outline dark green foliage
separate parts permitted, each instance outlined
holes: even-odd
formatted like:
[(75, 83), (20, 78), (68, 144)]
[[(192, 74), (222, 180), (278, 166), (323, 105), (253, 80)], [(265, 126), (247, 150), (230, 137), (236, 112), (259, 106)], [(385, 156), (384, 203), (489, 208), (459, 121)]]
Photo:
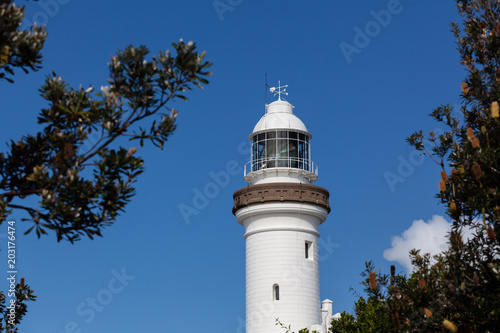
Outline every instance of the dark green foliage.
[(362, 297), (355, 303), (356, 313), (356, 323), (359, 328), (359, 332), (391, 332), (392, 327), (389, 314), (384, 310), (384, 306), (379, 302), (373, 298), (369, 298), (365, 301)]
[[(205, 70), (210, 66), (196, 51), (194, 43), (190, 42), (186, 44), (182, 40), (177, 44), (173, 44), (177, 54), (173, 56), (168, 52), (162, 52), (148, 60), (149, 50), (143, 46), (135, 48), (131, 45), (114, 56), (109, 64), (110, 76), (109, 85), (101, 88), (99, 93), (93, 94), (93, 87), (73, 89), (54, 73), (48, 77), (40, 90), (42, 96), (48, 103), (48, 107), (41, 111), (38, 121), (45, 128), (35, 135), (28, 134), (16, 142), (11, 140), (8, 153), (0, 155), (0, 222), (15, 209), (26, 211), (35, 225), (26, 232), (34, 230), (38, 236), (52, 229), (56, 234), (58, 240), (66, 239), (72, 242), (85, 235), (91, 238), (95, 235), (101, 236), (101, 229), (113, 223), (134, 194), (133, 184), (143, 169), (143, 160), (135, 155), (137, 148), (125, 148), (116, 145), (123, 144), (122, 138), (138, 141), (141, 147), (146, 140), (161, 148), (175, 129), (176, 110), (164, 111), (167, 103), (177, 98), (186, 99), (183, 94), (194, 85), (200, 87), (208, 82), (202, 77), (211, 74)], [(22, 205), (22, 198), (38, 197), (41, 205), (37, 208)], [(138, 124), (148, 124), (147, 130)]]
[[(340, 319), (332, 321), (331, 332), (334, 333), (361, 333), (360, 328), (359, 330), (359, 325), (354, 316), (344, 311), (341, 315)], [(364, 301), (361, 297), (358, 302), (356, 304), (361, 301)]]
[(361, 296), (355, 304), (355, 311), (356, 317), (346, 312), (342, 312), (340, 319), (332, 321), (332, 324), (330, 332), (335, 333), (346, 333), (391, 332), (393, 328), (391, 320), (389, 315), (382, 304), (378, 301), (372, 298), (366, 300)]
[[(37, 296), (34, 295), (34, 291), (28, 285), (24, 285), (24, 279), (21, 279), (21, 283), (16, 285), (12, 291), (9, 290), (8, 298), (3, 292), (0, 291), (0, 332), (4, 332), (9, 333), (18, 332), (17, 323), (18, 325), (27, 312), (27, 302), (32, 301), (36, 301)], [(12, 313), (10, 308), (11, 308), (16, 309)], [(12, 299), (15, 303), (10, 303)]]
[(47, 34), (45, 27), (38, 27), (34, 25), (28, 30), (19, 30), (24, 16), (24, 7), (19, 7), (11, 0), (0, 0), (0, 81), (3, 79), (12, 83), (13, 79), (8, 76), (14, 76), (14, 68), (21, 68), (26, 74), (30, 70), (37, 71), (41, 66), (41, 61), (42, 57), (41, 53)]
[[(141, 148), (146, 140), (161, 149), (175, 129), (177, 110), (167, 108), (167, 103), (177, 99), (186, 100), (185, 92), (196, 86), (201, 88), (209, 82), (204, 78), (212, 73), (206, 71), (211, 64), (203, 60), (204, 52), (199, 55), (193, 42), (185, 43), (181, 40), (174, 47), (175, 55), (162, 51), (150, 58), (148, 48), (129, 46), (112, 57), (109, 67), (110, 75), (107, 86), (101, 87), (100, 92), (93, 94), (93, 87), (75, 89), (66, 84), (62, 78), (54, 73), (48, 76), (40, 91), (41, 95), (47, 102), (47, 107), (40, 112), (38, 122), (42, 127), (39, 133), (26, 135), (18, 140), (9, 142), (7, 153), (0, 153), (0, 225), (15, 210), (26, 212), (34, 224), (27, 230), (26, 235), (34, 230), (38, 237), (51, 231), (55, 233), (58, 241), (65, 240), (73, 242), (85, 235), (92, 239), (96, 235), (101, 237), (101, 229), (113, 223), (134, 195), (134, 184), (143, 170), (143, 160), (135, 154), (139, 148), (131, 146), (130, 141), (137, 141)], [(13, 1), (0, 0), (0, 79), (13, 83), (14, 68), (21, 68), (26, 72), (41, 68), (41, 52), (47, 33), (45, 27), (32, 26), (29, 31), (19, 30), (24, 16), (24, 7), (18, 8)], [(32, 290), (21, 282), (14, 291), (9, 290), (9, 299), (15, 299), (15, 321), (9, 322), (9, 311), (4, 293), (0, 293), (0, 332), (18, 332), (17, 326), (27, 311), (26, 302), (36, 300)], [(36, 199), (38, 205), (33, 206), (33, 201), (26, 198)]]
[[(421, 130), (413, 134), (406, 140), (415, 148), (428, 154), (440, 167), (441, 174), (435, 173), (441, 191), (437, 196), (447, 208), (447, 213), (452, 222), (448, 250), (432, 258), (415, 250), (409, 253), (415, 268), (408, 278), (391, 273), (391, 277), (376, 274), (377, 290), (367, 288), (368, 300), (375, 302), (368, 308), (362, 298), (356, 304), (356, 325), (361, 325), (371, 314), (374, 308), (379, 315), (375, 319), (388, 322), (393, 332), (500, 332), (500, 244), (498, 236), (500, 231), (500, 122), (498, 114), (498, 103), (500, 96), (500, 5), (497, 1), (479, 0), (457, 0), (457, 6), (464, 20), (463, 31), (457, 23), (452, 23), (452, 31), (456, 37), (462, 65), (466, 68), (467, 76), (462, 86), (462, 105), (459, 112), (448, 105), (439, 106), (429, 115), (449, 129), (438, 137), (431, 131), (427, 139)], [(473, 236), (468, 240), (463, 239), (464, 229), (469, 229)], [(340, 319), (348, 322), (352, 319), (346, 314)], [(387, 328), (382, 328), (377, 332), (389, 332)], [(366, 270), (372, 272), (374, 268), (368, 265)], [(372, 327), (378, 326), (374, 321)]]
[(399, 286), (406, 283), (405, 276), (395, 275), (393, 270), (390, 275), (383, 274), (379, 271), (377, 272), (372, 262), (367, 262), (365, 269), (361, 274), (364, 278), (362, 282), (367, 299), (360, 297), (356, 303), (354, 309), (355, 317), (347, 312), (342, 313), (340, 319), (332, 321), (331, 333), (360, 333), (371, 332), (375, 333), (382, 332), (386, 333), (398, 331), (401, 327), (399, 315), (402, 305), (401, 299), (399, 296)]
[[(457, 23), (452, 23), (452, 30), (456, 38), (462, 64), (466, 67), (468, 74), (462, 86), (463, 103), (458, 114), (449, 106), (439, 107), (431, 113), (431, 117), (448, 127), (448, 132), (439, 137), (430, 134), (431, 155), (442, 167), (439, 199), (448, 209), (448, 214), (452, 221), (449, 249), (435, 258), (434, 262), (414, 251), (411, 255), (416, 268), (411, 278), (425, 280), (425, 294), (417, 293), (414, 286), (408, 287), (405, 292), (413, 302), (415, 312), (425, 307), (434, 314), (424, 321), (421, 317), (409, 318), (413, 325), (420, 323), (430, 332), (438, 332), (443, 329), (443, 320), (448, 319), (461, 330), (468, 332), (500, 331), (500, 243), (497, 236), (500, 230), (500, 120), (494, 111), (500, 98), (500, 6), (498, 2), (477, 0), (473, 1), (457, 1), (458, 9), (464, 18), (463, 33)], [(407, 139), (416, 148), (428, 152), (420, 131)], [(464, 228), (470, 229), (474, 235), (467, 241), (461, 240)]]

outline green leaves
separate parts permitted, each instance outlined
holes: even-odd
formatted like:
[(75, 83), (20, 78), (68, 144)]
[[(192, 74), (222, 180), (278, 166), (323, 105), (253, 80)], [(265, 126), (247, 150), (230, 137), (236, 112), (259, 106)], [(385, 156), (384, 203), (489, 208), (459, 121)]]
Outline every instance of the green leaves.
[[(33, 291), (30, 286), (25, 284), (25, 279), (21, 277), (20, 283), (16, 284), (12, 291), (9, 290), (9, 302), (3, 292), (0, 292), (0, 319), (0, 332), (17, 332), (18, 328), (16, 327), (27, 313), (27, 302), (36, 301), (37, 296), (35, 296)], [(9, 307), (15, 308), (14, 309), (15, 316), (9, 317), (10, 311)], [(15, 301), (11, 306), (10, 300)]]
[[(354, 316), (344, 311), (339, 319), (333, 319), (332, 324), (330, 331), (333, 333), (362, 333), (359, 322), (357, 322)], [(356, 307), (359, 302), (364, 302), (364, 299), (361, 297), (356, 303)]]
[(365, 279), (360, 283), (365, 287), (366, 299), (361, 297), (355, 302), (354, 307), (355, 317), (349, 313), (343, 312), (339, 318), (332, 321), (331, 333), (361, 333), (372, 332), (376, 333), (383, 332), (406, 332), (407, 326), (402, 323), (399, 318), (403, 305), (403, 301), (400, 295), (400, 286), (406, 284), (406, 279), (404, 276), (396, 275), (394, 269), (391, 271), (391, 275), (382, 274), (380, 270), (376, 270), (372, 262), (370, 261), (365, 263), (365, 269), (361, 274)]
[[(500, 181), (500, 123), (490, 110), (500, 96), (500, 65), (498, 61), (500, 54), (500, 4), (481, 0), (467, 1), (456, 1), (464, 20), (464, 35), (456, 24), (452, 24), (452, 30), (456, 37), (462, 65), (466, 66), (467, 76), (462, 86), (463, 104), (460, 109), (461, 114), (456, 114), (450, 106), (439, 106), (430, 115), (449, 129), (437, 138), (430, 132), (430, 149), (424, 142), (422, 132), (410, 136), (407, 141), (416, 148), (427, 152), (441, 167), (447, 180), (446, 189), (437, 195), (448, 210), (452, 223), (449, 250), (431, 260), (428, 255), (420, 255), (418, 251), (411, 252), (413, 263), (417, 268), (406, 286), (402, 288), (403, 294), (408, 297), (414, 312), (425, 307), (434, 314), (423, 322), (421, 317), (408, 317), (412, 322), (425, 325), (427, 331), (442, 331), (443, 323), (453, 322), (458, 328), (467, 332), (497, 331), (500, 327), (498, 319), (500, 274), (491, 269), (499, 266), (500, 246), (497, 234), (500, 229)], [(421, 293), (414, 279), (426, 279), (425, 293)], [(468, 241), (461, 240), (464, 228), (468, 228), (473, 232)]]
[[(500, 93), (500, 3), (484, 0), (458, 0), (457, 4), (463, 19), (463, 33), (456, 23), (452, 24), (452, 31), (457, 39), (458, 50), (467, 75), (461, 86), (462, 104), (458, 111), (449, 105), (441, 105), (430, 114), (444, 129), (440, 135), (430, 131), (426, 137), (421, 130), (408, 137), (407, 142), (417, 150), (424, 152), (441, 167), (436, 172), (436, 183), (440, 182), (440, 191), (437, 195), (452, 221), (452, 228), (449, 235), (449, 246), (447, 250), (431, 258), (429, 254), (421, 254), (419, 250), (411, 250), (410, 255), (415, 269), (408, 278), (391, 273), (388, 284), (387, 276), (380, 273), (376, 274), (377, 289), (367, 288), (368, 302), (361, 299), (356, 304), (356, 325), (366, 321), (365, 317), (371, 313), (369, 309), (380, 309), (378, 318), (389, 315), (395, 332), (500, 332), (500, 243), (498, 235), (500, 231), (500, 121), (498, 117), (498, 103)], [(374, 276), (374, 267), (368, 263), (364, 277)], [(466, 240), (464, 233), (470, 234)], [(368, 287), (368, 279), (363, 282)], [(371, 328), (376, 322), (370, 322)]]
[(35, 24), (28, 30), (19, 30), (24, 17), (24, 7), (17, 7), (14, 1), (6, 0), (0, 1), (0, 36), (0, 81), (3, 80), (13, 83), (14, 68), (20, 68), (27, 73), (31, 70), (35, 71), (41, 68), (41, 61), (42, 57), (41, 53), (47, 34), (45, 27), (39, 27)]
[[(55, 232), (58, 240), (78, 241), (83, 235), (88, 237), (101, 236), (101, 229), (112, 224), (135, 194), (134, 184), (143, 170), (143, 160), (135, 154), (137, 148), (127, 147), (124, 139), (139, 140), (141, 148), (146, 140), (161, 149), (176, 128), (175, 123), (178, 111), (167, 109), (167, 103), (177, 98), (186, 99), (184, 93), (193, 87), (208, 83), (203, 77), (211, 73), (205, 71), (210, 65), (196, 51), (195, 44), (181, 41), (173, 46), (178, 53), (174, 57), (169, 51), (161, 52), (149, 58), (149, 50), (144, 46), (137, 47), (129, 46), (112, 57), (109, 67), (110, 74), (109, 85), (102, 86), (99, 92), (93, 93), (93, 87), (73, 89), (62, 78), (54, 73), (47, 77), (45, 83), (40, 90), (41, 95), (49, 104), (41, 112), (37, 121), (45, 127), (34, 136), (28, 135), (17, 142), (12, 141), (8, 152), (0, 157), (0, 223), (14, 209), (23, 210), (28, 213), (35, 226), (27, 231), (35, 230), (38, 237), (49, 232)], [(38, 197), (39, 207), (22, 206), (22, 200), (28, 197)]]
[(423, 133), (422, 131), (417, 131), (419, 132), (416, 132), (407, 138), (406, 141), (411, 145), (417, 150), (422, 150), (424, 149), (424, 145), (423, 138), (424, 138)]

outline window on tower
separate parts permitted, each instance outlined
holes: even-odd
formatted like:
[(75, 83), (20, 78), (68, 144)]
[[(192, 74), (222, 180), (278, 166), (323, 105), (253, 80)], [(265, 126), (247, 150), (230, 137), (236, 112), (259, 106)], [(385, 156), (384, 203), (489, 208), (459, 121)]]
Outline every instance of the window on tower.
[(279, 289), (279, 285), (278, 284), (274, 284), (273, 287), (273, 295), (274, 301), (279, 301), (280, 297)]
[(305, 241), (305, 258), (308, 259), (313, 259), (312, 248), (312, 243), (313, 242)]

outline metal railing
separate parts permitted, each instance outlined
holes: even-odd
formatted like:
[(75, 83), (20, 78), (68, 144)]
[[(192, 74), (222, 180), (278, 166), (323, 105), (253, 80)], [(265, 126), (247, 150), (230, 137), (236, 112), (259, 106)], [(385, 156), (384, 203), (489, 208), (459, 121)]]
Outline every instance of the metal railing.
[(249, 173), (256, 171), (267, 169), (276, 168), (287, 168), (298, 169), (308, 171), (318, 175), (318, 167), (316, 163), (307, 159), (289, 157), (291, 158), (274, 158), (266, 158), (254, 160), (249, 162), (245, 164), (244, 171), (245, 176)]

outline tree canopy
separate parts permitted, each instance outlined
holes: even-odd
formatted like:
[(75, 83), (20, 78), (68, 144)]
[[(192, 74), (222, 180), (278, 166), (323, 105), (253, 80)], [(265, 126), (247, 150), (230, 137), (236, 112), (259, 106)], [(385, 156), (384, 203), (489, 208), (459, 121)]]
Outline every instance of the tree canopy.
[(9, 82), (14, 82), (12, 78), (15, 68), (22, 68), (27, 74), (30, 70), (35, 71), (41, 68), (41, 61), (42, 57), (41, 52), (48, 32), (44, 26), (39, 27), (35, 24), (27, 30), (19, 29), (24, 18), (24, 11), (25, 7), (19, 7), (11, 0), (0, 0), (0, 80), (6, 80)]
[[(38, 237), (51, 231), (55, 232), (58, 241), (63, 240), (74, 242), (84, 235), (92, 238), (96, 235), (101, 236), (102, 228), (113, 223), (134, 194), (134, 183), (143, 171), (143, 161), (136, 153), (137, 149), (125, 140), (135, 141), (141, 148), (146, 140), (162, 149), (169, 136), (174, 132), (177, 110), (168, 108), (168, 103), (176, 99), (186, 100), (185, 92), (196, 86), (201, 88), (209, 82), (204, 78), (212, 73), (206, 71), (211, 64), (203, 60), (205, 53), (198, 54), (195, 43), (181, 41), (173, 44), (175, 55), (168, 50), (152, 56), (145, 46), (128, 46), (112, 57), (108, 65), (110, 74), (107, 84), (95, 93), (93, 87), (75, 89), (69, 86), (62, 77), (53, 72), (47, 78), (40, 90), (41, 95), (47, 102), (47, 107), (40, 111), (38, 122), (43, 128), (40, 132), (26, 135), (9, 143), (9, 151), (0, 154), (0, 224), (14, 210), (25, 211), (34, 224), (27, 232), (35, 231)], [(18, 7), (11, 1), (0, 1), (0, 8), (0, 56), (0, 78), (12, 82), (13, 68), (38, 70), (41, 65), (41, 51), (47, 32), (45, 28), (34, 26), (27, 30), (18, 30), (24, 15), (24, 7)], [(25, 205), (23, 199), (37, 197), (40, 206)]]
[[(161, 149), (175, 130), (178, 111), (167, 106), (174, 100), (187, 100), (185, 93), (196, 86), (202, 89), (208, 82), (210, 63), (204, 60), (205, 52), (199, 53), (194, 42), (181, 41), (173, 44), (173, 54), (168, 50), (151, 55), (147, 47), (130, 45), (117, 52), (108, 63), (109, 77), (106, 84), (95, 91), (94, 86), (73, 88), (54, 72), (48, 75), (39, 92), (48, 105), (39, 112), (38, 123), (42, 129), (37, 133), (30, 133), (9, 142), (7, 151), (0, 154), (0, 225), (16, 210), (25, 213), (23, 220), (34, 223), (25, 233), (35, 232), (38, 237), (53, 232), (58, 240), (76, 241), (84, 237), (102, 236), (101, 229), (115, 222), (135, 193), (134, 184), (144, 169), (144, 162), (136, 151), (148, 142)], [(27, 73), (42, 68), (42, 50), (47, 34), (46, 27), (34, 25), (25, 30), (20, 29), (24, 16), (24, 7), (19, 7), (11, 0), (0, 0), (0, 84), (14, 83), (13, 77), (18, 68)], [(17, 325), (27, 312), (26, 302), (36, 300), (33, 291), (22, 279), (17, 284), (14, 277), (8, 294), (10, 301), (0, 291), (0, 332), (17, 332)]]
[[(461, 105), (458, 110), (450, 105), (440, 105), (429, 115), (448, 129), (440, 136), (430, 131), (427, 137), (421, 130), (408, 137), (409, 144), (426, 154), (439, 165), (439, 192), (437, 196), (446, 209), (452, 224), (449, 240), (449, 249), (433, 257), (412, 249), (410, 256), (415, 269), (408, 277), (395, 274), (393, 269), (389, 275), (376, 271), (371, 263), (367, 264), (364, 283), (368, 297), (367, 302), (361, 299), (355, 304), (356, 319), (346, 313), (334, 326), (345, 325), (346, 329), (340, 329), (333, 332), (360, 332), (360, 327), (369, 323), (371, 328), (384, 321), (390, 325), (390, 331), (387, 327), (377, 332), (500, 332), (500, 244), (497, 236), (500, 230), (500, 124), (498, 103), (500, 96), (500, 5), (497, 1), (481, 0), (457, 0), (457, 7), (463, 19), (463, 23), (451, 23), (451, 29), (456, 39), (462, 64), (468, 73), (461, 87)], [(463, 233), (466, 227), (473, 235), (468, 239), (464, 239)]]
[[(149, 50), (144, 46), (137, 47), (129, 46), (112, 58), (109, 64), (110, 77), (107, 85), (102, 87), (98, 93), (93, 94), (94, 87), (73, 89), (54, 73), (48, 76), (40, 91), (42, 96), (48, 103), (48, 107), (42, 110), (37, 120), (44, 128), (36, 134), (28, 134), (17, 141), (12, 140), (9, 145), (10, 151), (0, 155), (0, 221), (4, 220), (14, 209), (27, 211), (34, 224), (28, 231), (35, 230), (38, 236), (50, 230), (55, 232), (59, 241), (65, 239), (72, 242), (85, 235), (91, 238), (95, 235), (101, 235), (101, 229), (114, 222), (134, 193), (133, 184), (143, 169), (143, 160), (136, 156), (137, 147), (122, 147), (124, 137), (142, 146), (147, 140), (161, 149), (175, 129), (177, 110), (167, 108), (167, 103), (175, 99), (187, 99), (183, 93), (195, 86), (201, 87), (209, 82), (203, 77), (210, 74), (206, 69), (211, 64), (203, 61), (204, 53), (198, 54), (194, 43), (181, 41), (173, 45), (176, 52), (175, 56), (168, 51), (159, 53), (149, 59)], [(39, 197), (39, 208), (23, 205), (21, 200), (33, 196)]]

